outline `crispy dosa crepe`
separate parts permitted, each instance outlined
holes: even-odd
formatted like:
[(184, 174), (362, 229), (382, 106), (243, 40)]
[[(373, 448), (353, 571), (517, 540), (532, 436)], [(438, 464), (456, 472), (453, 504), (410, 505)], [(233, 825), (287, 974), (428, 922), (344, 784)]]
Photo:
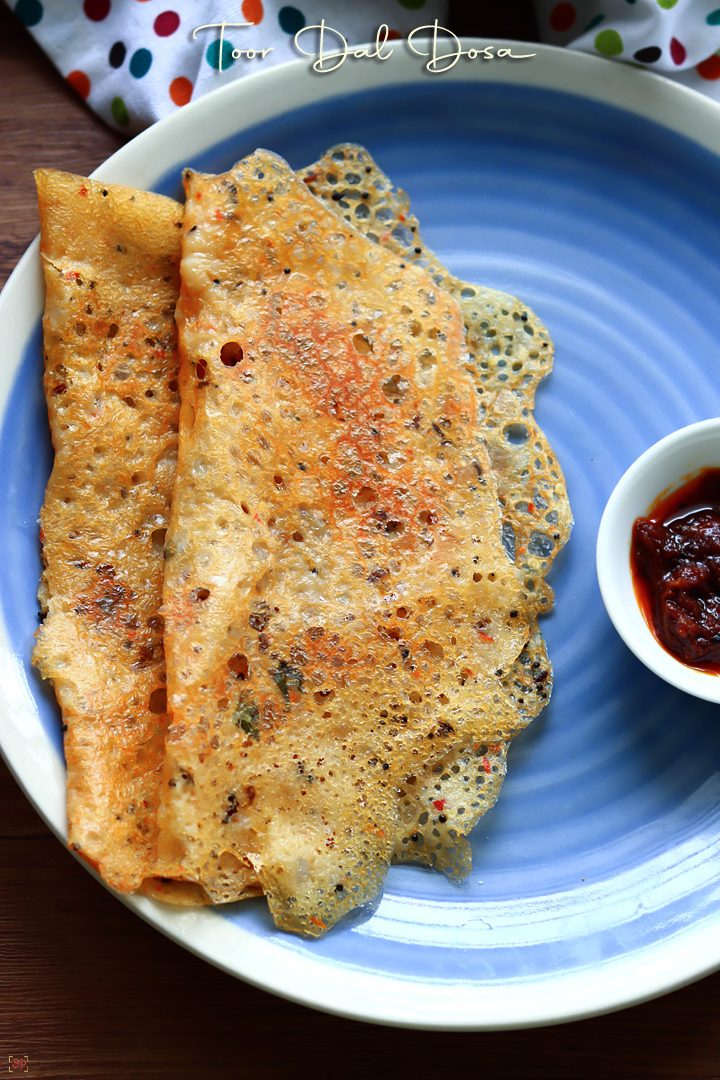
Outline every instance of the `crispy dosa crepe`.
[[(334, 217), (343, 217), (372, 241), (395, 252), (403, 262), (430, 268), (435, 283), (449, 290), (459, 304), (470, 350), (451, 348), (446, 359), (455, 359), (473, 379), (479, 396), (482, 436), (490, 447), (503, 519), (499, 536), (512, 561), (521, 608), (509, 617), (523, 618), (527, 643), (506, 667), (495, 669), (492, 712), (481, 709), (477, 723), (466, 716), (456, 731), (446, 718), (426, 732), (416, 716), (401, 712), (402, 700), (392, 702), (393, 713), (382, 710), (374, 728), (365, 712), (359, 719), (356, 731), (352, 710), (356, 704), (340, 699), (336, 706), (332, 684), (339, 671), (320, 671), (331, 666), (353, 668), (352, 657), (340, 660), (333, 646), (340, 644), (340, 654), (346, 649), (340, 641), (330, 644), (322, 626), (311, 627), (315, 642), (320, 641), (313, 684), (323, 687), (313, 692), (313, 705), (301, 723), (319, 724), (318, 732), (298, 738), (297, 730), (287, 735), (278, 755), (271, 751), (272, 767), (305, 774), (305, 758), (329, 752), (339, 757), (334, 791), (325, 787), (322, 798), (308, 799), (308, 788), (318, 778), (311, 772), (301, 797), (306, 805), (296, 817), (295, 804), (298, 801), (293, 786), (267, 780), (269, 762), (260, 753), (247, 754), (257, 735), (260, 742), (261, 707), (240, 693), (235, 708), (235, 723), (247, 738), (241, 740), (241, 757), (251, 759), (246, 771), (257, 777), (265, 802), (260, 810), (275, 809), (286, 819), (261, 835), (253, 822), (250, 808), (258, 797), (253, 782), (245, 782), (244, 795), (229, 791), (220, 824), (226, 825), (244, 818), (252, 819), (245, 830), (254, 841), (248, 848), (236, 829), (232, 846), (224, 845), (227, 829), (218, 830), (202, 853), (193, 842), (191, 857), (187, 858), (186, 838), (177, 829), (183, 825), (183, 814), (177, 815), (177, 799), (162, 813), (166, 830), (160, 865), (156, 862), (158, 779), (164, 755), (165, 716), (145, 716), (139, 725), (126, 707), (140, 700), (150, 686), (150, 710), (164, 707), (162, 644), (158, 636), (144, 646), (144, 660), (140, 664), (121, 652), (131, 669), (122, 674), (122, 685), (106, 687), (103, 695), (92, 697), (97, 688), (90, 685), (93, 679), (99, 685), (104, 675), (91, 667), (94, 659), (104, 663), (108, 655), (87, 650), (87, 639), (69, 621), (69, 588), (76, 587), (84, 595), (93, 591), (87, 588), (85, 577), (96, 583), (92, 575), (77, 573), (83, 568), (76, 559), (73, 575), (62, 575), (63, 546), (61, 533), (45, 546), (48, 563), (43, 590), (54, 581), (53, 614), (42, 629), (36, 659), (50, 677), (54, 677), (69, 732), (65, 738), (69, 766), (68, 810), (70, 819), (70, 839), (117, 889), (136, 888), (142, 877), (144, 892), (175, 903), (200, 903), (256, 895), (262, 888), (260, 880), (283, 879), (285, 868), (277, 865), (284, 849), (294, 861), (290, 879), (277, 883), (270, 902), (280, 925), (317, 934), (345, 911), (372, 896), (378, 890), (388, 861), (420, 861), (460, 878), (470, 868), (470, 850), (463, 838), (496, 798), (505, 773), (508, 736), (535, 716), (550, 695), (552, 677), (535, 614), (550, 604), (551, 594), (544, 584), (545, 573), (558, 549), (565, 543), (571, 520), (561, 473), (544, 438), (532, 419), (534, 388), (552, 362), (552, 346), (542, 324), (518, 300), (453, 278), (423, 245), (405, 193), (395, 190), (363, 148), (346, 145), (332, 149), (317, 163), (302, 173), (309, 190), (324, 200)], [(125, 396), (125, 405), (143, 395), (158, 396), (157, 378), (171, 392), (157, 403), (164, 411), (166, 430), (172, 434), (167, 446), (173, 445), (172, 433), (178, 420), (173, 366), (164, 371), (135, 363), (142, 330), (140, 323), (122, 324), (124, 348), (131, 358), (133, 383), (129, 388), (125, 368), (113, 351), (120, 345), (117, 312), (107, 307), (106, 327), (87, 316), (96, 314), (90, 300), (79, 317), (84, 282), (75, 265), (82, 261), (86, 270), (93, 260), (92, 292), (99, 284), (127, 290), (133, 306), (140, 286), (146, 316), (151, 319), (153, 276), (159, 277), (157, 262), (173, 251), (176, 261), (179, 206), (143, 193), (101, 185), (64, 174), (41, 173), (37, 178), (43, 208), (43, 255), (47, 258), (48, 308), (46, 313), (46, 336), (55, 349), (88, 334), (94, 335), (96, 349), (104, 350), (97, 371), (106, 373), (112, 388), (113, 371), (132, 393)], [(289, 703), (299, 704), (303, 681), (307, 690), (307, 672), (297, 653), (299, 627), (283, 627), (286, 650), (299, 665), (295, 667), (280, 658), (278, 667), (265, 669), (283, 697), (285, 710), (279, 724), (269, 724), (281, 728), (297, 726), (298, 711), (290, 710)], [(316, 861), (327, 857), (328, 836), (334, 843), (338, 822), (352, 813), (352, 799), (347, 798), (348, 783), (364, 793), (356, 796), (367, 811), (347, 834), (329, 905), (326, 900), (327, 873), (332, 877), (338, 858), (324, 872), (315, 866), (308, 872), (308, 847), (296, 831), (315, 829), (314, 844)], [(124, 586), (130, 586), (131, 618), (140, 610), (146, 624), (161, 633), (162, 620), (157, 617), (161, 576), (162, 523), (154, 530), (154, 543), (145, 562), (146, 584), (150, 581), (155, 585), (143, 594), (125, 574)], [(120, 628), (108, 621), (119, 595), (105, 589), (89, 621), (87, 605), (76, 604), (72, 611), (89, 634), (103, 636), (112, 651), (112, 641), (107, 639)], [(138, 249), (144, 256), (154, 260), (151, 266), (141, 265), (138, 275), (114, 265), (111, 272), (97, 252), (112, 253), (113, 247), (128, 248), (123, 230), (132, 230), (131, 246), (142, 239), (136, 235), (138, 226), (145, 232)], [(73, 461), (73, 449), (56, 463), (58, 486), (49, 488), (44, 514), (56, 526), (64, 524), (58, 513), (61, 484), (74, 482), (84, 471)], [(421, 355), (420, 345), (439, 342), (435, 329), (401, 308), (400, 322), (405, 322), (415, 349), (414, 374), (427, 371), (429, 357)], [(401, 605), (392, 624), (383, 628), (378, 614), (378, 634), (385, 629), (393, 651), (396, 645), (405, 661), (411, 645), (419, 643), (408, 630), (412, 615)], [(151, 453), (146, 461), (147, 476), (164, 506), (164, 524), (174, 468), (166, 468), (174, 455), (160, 452), (157, 473)], [(61, 382), (57, 368), (52, 379), (49, 364), (46, 379), (51, 420), (73, 401), (76, 409), (81, 406), (80, 386), (72, 381), (71, 395), (58, 409), (56, 399), (67, 394), (69, 380)], [(262, 680), (253, 687), (249, 668), (248, 650), (235, 652), (229, 662), (231, 684), (245, 683), (262, 700)], [(110, 423), (109, 448), (122, 446), (122, 440), (133, 429), (132, 418), (125, 409), (110, 413), (104, 409)], [(84, 485), (92, 490), (99, 485), (102, 492), (123, 487), (116, 461), (104, 472), (91, 462), (92, 481)], [(491, 681), (486, 681), (498, 659), (487, 648), (491, 634), (480, 633), (481, 646), (474, 653), (481, 670), (475, 674), (475, 682), (485, 679), (488, 694)], [(405, 529), (404, 521), (382, 516), (383, 508), (374, 505), (378, 500), (369, 498), (366, 509), (373, 512), (373, 527), (391, 536)], [(363, 765), (363, 756), (378, 765), (375, 749), (378, 737), (386, 741), (380, 780), (363, 774), (374, 770)], [(100, 541), (75, 505), (76, 525), (72, 539), (92, 536), (93, 552)], [(192, 377), (192, 366), (185, 368), (187, 400), (194, 408), (204, 380)], [(80, 643), (80, 652), (73, 648), (76, 666), (83, 673), (84, 682), (74, 668), (67, 669), (67, 647), (70, 629)], [(479, 446), (474, 461), (492, 487), (484, 493), (492, 499), (494, 479), (491, 477), (487, 459)], [(291, 577), (297, 562), (277, 559), (272, 551), (276, 578)], [(165, 293), (158, 281), (165, 320), (176, 298), (177, 273), (173, 273), (174, 289)], [(350, 731), (338, 756), (338, 725), (336, 719), (339, 712), (350, 720)], [(196, 798), (189, 816), (196, 814), (198, 833), (208, 827), (204, 818), (202, 793)], [(358, 353), (369, 366), (374, 363), (372, 346), (369, 353), (355, 334), (353, 337), (353, 357)], [(293, 272), (307, 272), (309, 283), (312, 275), (312, 252), (305, 252), (298, 267), (282, 267)], [(53, 438), (58, 427), (58, 445), (63, 443), (62, 433), (78, 428), (71, 413), (69, 424), (53, 421)], [(98, 836), (106, 831), (109, 819), (115, 830), (104, 854), (97, 847)], [(141, 410), (135, 434), (157, 438)], [(197, 724), (196, 749), (212, 724), (204, 715)], [(289, 497), (283, 511), (306, 515), (308, 508)], [(91, 388), (101, 403), (107, 397), (107, 385), (102, 379)], [(227, 351), (223, 367), (237, 367), (239, 356), (234, 348)], [(301, 910), (287, 913), (297, 906), (297, 876), (305, 881), (305, 895), (301, 895)], [(410, 663), (415, 678), (428, 678), (427, 665)], [(81, 348), (66, 354), (77, 359), (79, 374), (86, 375)], [(392, 396), (401, 399), (407, 390), (403, 382), (390, 385)], [(406, 729), (402, 739), (381, 730), (399, 724)], [(335, 777), (326, 759), (321, 759), (330, 775), (320, 775), (319, 783), (326, 784)], [(123, 496), (125, 512), (132, 516), (134, 494)], [(272, 698), (262, 704), (262, 716), (277, 710)], [(386, 552), (388, 563), (397, 554), (397, 536)], [(85, 235), (83, 244), (71, 239), (86, 230), (93, 234), (93, 243)], [(262, 876), (263, 858), (268, 850), (271, 868)], [(315, 551), (322, 551), (325, 537), (315, 536)], [(325, 231), (333, 229), (328, 218), (316, 223)], [(128, 649), (134, 634), (123, 635), (123, 649)], [(321, 729), (328, 719), (333, 730), (327, 738)], [(307, 614), (301, 610), (300, 628), (307, 630)], [(345, 687), (352, 684), (352, 673), (342, 672)], [(318, 813), (326, 829), (317, 839)], [(363, 285), (359, 302), (371, 303)], [(269, 244), (272, 244), (272, 221), (266, 221)], [(135, 519), (125, 523), (137, 538)], [(419, 650), (439, 643), (425, 638)], [(114, 568), (109, 560), (100, 559), (100, 568)], [(124, 490), (138, 483), (139, 469)], [(170, 764), (167, 781), (177, 787)], [(362, 540), (362, 521), (355, 537), (356, 544)], [(124, 520), (113, 508), (111, 522)], [(148, 875), (177, 874), (180, 880)], [(316, 579), (310, 592), (323, 593)], [(360, 749), (360, 765), (348, 768), (348, 761), (357, 761)], [(247, 195), (250, 204), (257, 202), (257, 193)], [(193, 773), (182, 780), (195, 786)], [(219, 749), (214, 736), (210, 736), (211, 749)], [(360, 829), (375, 836), (368, 849), (368, 838)], [(354, 688), (362, 697), (363, 679)], [(89, 336), (85, 342), (90, 352), (94, 336)], [(273, 191), (260, 194), (261, 205)], [(277, 496), (276, 475), (270, 494)], [(267, 741), (272, 746), (279, 741), (271, 734)], [(194, 881), (206, 881), (209, 893)], [(154, 338), (142, 338), (145, 345), (152, 346)], [(382, 612), (382, 619), (392, 618), (392, 611)], [(217, 786), (217, 776), (212, 776), (208, 786)], [(161, 412), (154, 413), (155, 420), (163, 424)], [(209, 801), (209, 816), (215, 813), (212, 799)], [(148, 646), (154, 650), (154, 660), (147, 656)], [(230, 705), (232, 695), (218, 703)], [(67, 366), (67, 355), (56, 357)], [(204, 765), (205, 750), (197, 752)], [(312, 393), (303, 404), (312, 406)], [(96, 511), (92, 503), (87, 504), (91, 515)], [(224, 211), (215, 205), (215, 217)], [(384, 387), (383, 407), (389, 395)], [(433, 716), (426, 703), (425, 716)], [(382, 436), (392, 435), (391, 425)], [(77, 711), (81, 693), (83, 709)], [(390, 322), (383, 329), (388, 338)], [(391, 672), (394, 659), (385, 666)], [(69, 275), (58, 283), (59, 274)], [(411, 546), (405, 550), (414, 559)], [(322, 852), (322, 834), (327, 848)], [(269, 635), (258, 632), (258, 640)], [(192, 831), (192, 820), (184, 823)], [(138, 253), (130, 252), (131, 263)], [(230, 746), (237, 751), (237, 739)], [(328, 822), (335, 831), (328, 834)], [(285, 350), (292, 365), (291, 351)], [(230, 772), (235, 764), (226, 762)], [(182, 726), (173, 729), (175, 737)], [(271, 166), (278, 160), (269, 158)]]
[(552, 369), (554, 347), (546, 328), (529, 307), (516, 297), (456, 278), (423, 242), (417, 217), (413, 214), (408, 194), (394, 186), (364, 147), (344, 143), (328, 150), (321, 159), (298, 173), (310, 190), (338, 216), (371, 240), (418, 266), (426, 268), (437, 284), (447, 290), (459, 302), (466, 333), (467, 353), (462, 362), (476, 385), (480, 421), (497, 481), (503, 519), (503, 541), (508, 554), (523, 578), (527, 599), (539, 611), (549, 609), (553, 594), (545, 579), (552, 562), (567, 541), (573, 522), (562, 470), (547, 439), (532, 415), (537, 387)]
[(497, 490), (477, 419), (476, 390), (467, 373), (463, 325), (458, 304), (423, 270), (360, 236), (323, 207), (276, 156), (260, 151), (221, 178), (187, 173), (179, 327), (182, 395), (180, 453), (168, 541), (164, 603), (171, 716), (162, 814), (164, 873), (200, 883), (215, 901), (234, 900), (259, 878), (279, 926), (317, 934), (354, 906), (374, 898), (396, 849), (399, 790), (422, 769), (441, 767), (450, 749), (506, 739), (526, 721), (504, 676), (521, 655), (531, 632), (520, 584), (503, 548)]
[[(552, 692), (552, 671), (536, 617), (551, 607), (552, 593), (545, 579), (553, 560), (567, 540), (573, 524), (563, 472), (532, 413), (537, 385), (551, 371), (553, 343), (538, 317), (516, 297), (455, 278), (424, 243), (407, 194), (392, 184), (363, 146), (344, 144), (333, 147), (318, 161), (299, 173), (312, 192), (324, 200), (328, 208), (370, 239), (423, 268), (459, 302), (469, 351), (462, 362), (475, 383), (482, 434), (492, 461), (502, 513), (502, 541), (521, 584), (531, 629), (527, 646), (504, 676), (505, 687), (513, 694), (518, 713), (526, 724), (541, 711)], [(466, 744), (453, 747), (443, 765), (424, 770), (401, 790), (401, 820), (393, 861), (422, 861), (458, 878), (470, 870), (470, 848), (462, 839), (496, 800), (505, 774), (508, 743), (501, 740), (497, 745)], [(412, 833), (419, 834), (419, 842), (411, 842)]]
[(158, 617), (163, 575), (163, 546), (177, 453), (177, 362), (174, 311), (179, 285), (181, 206), (163, 197), (43, 169), (36, 173), (41, 219), (41, 255), (47, 292), (44, 321), (45, 385), (55, 460), (41, 515), (44, 571), (39, 598), (46, 618), (37, 635), (34, 661), (44, 677), (53, 681), (64, 720), (69, 843), (119, 891), (133, 890), (154, 868), (157, 839), (157, 814), (166, 727), (162, 620)]

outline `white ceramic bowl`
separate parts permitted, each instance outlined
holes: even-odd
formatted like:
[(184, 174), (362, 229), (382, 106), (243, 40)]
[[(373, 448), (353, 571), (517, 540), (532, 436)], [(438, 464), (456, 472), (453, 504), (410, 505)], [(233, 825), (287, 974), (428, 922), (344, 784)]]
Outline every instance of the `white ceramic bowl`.
[(674, 686), (699, 698), (720, 703), (720, 676), (691, 668), (675, 658), (659, 644), (641, 612), (634, 590), (630, 565), (631, 536), (634, 520), (646, 515), (656, 500), (680, 486), (693, 474), (706, 467), (720, 468), (720, 417), (689, 425), (660, 440), (641, 455), (624, 474), (610, 496), (600, 523), (597, 544), (597, 573), (603, 601), (614, 626), (627, 645), (650, 670)]

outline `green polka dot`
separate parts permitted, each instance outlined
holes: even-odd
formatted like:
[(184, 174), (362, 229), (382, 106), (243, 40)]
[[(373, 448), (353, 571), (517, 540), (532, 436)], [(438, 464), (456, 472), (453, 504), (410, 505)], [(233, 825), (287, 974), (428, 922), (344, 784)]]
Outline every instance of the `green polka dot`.
[(425, 6), (426, 0), (398, 0), (399, 4), (403, 7), (410, 10), (417, 10)]
[(21, 22), (28, 28), (36, 25), (41, 21), (43, 14), (43, 7), (39, 0), (18, 0), (14, 8), (14, 12)]
[(657, 0), (658, 5), (663, 9), (668, 10), (674, 7), (679, 0)]
[(118, 126), (125, 127), (129, 126), (130, 118), (127, 107), (122, 97), (117, 96), (112, 100), (111, 107), (111, 112), (113, 119)]
[(599, 25), (603, 22), (605, 17), (604, 14), (599, 14), (592, 19), (587, 25), (583, 31), (583, 33), (587, 33)]
[[(220, 39), (216, 39), (208, 47), (206, 54), (207, 63), (216, 70), (220, 70)], [(226, 39), (223, 39), (222, 48), (222, 70), (224, 71), (233, 65), (234, 61), (233, 53), (234, 49), (233, 44)]]
[(623, 44), (619, 33), (613, 29), (607, 29), (599, 33), (595, 38), (594, 44), (597, 51), (608, 56), (619, 56), (623, 51)]
[(706, 23), (711, 26), (715, 26), (720, 25), (720, 9), (717, 9), (707, 15), (706, 19)]

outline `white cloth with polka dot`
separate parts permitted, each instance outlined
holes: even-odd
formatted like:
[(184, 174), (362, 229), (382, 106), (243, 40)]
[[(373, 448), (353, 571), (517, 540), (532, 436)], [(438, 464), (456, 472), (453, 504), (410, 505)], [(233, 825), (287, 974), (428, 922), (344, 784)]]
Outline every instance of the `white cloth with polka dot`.
[[(448, 0), (293, 0), (208, 0), (203, 6), (192, 0), (35, 0), (6, 0), (68, 81), (106, 122), (129, 135), (136, 132), (212, 89), (257, 70), (302, 57), (294, 35), (304, 27), (317, 26), (323, 18), (327, 27), (340, 32), (350, 45), (374, 41), (379, 26), (386, 23), (393, 37), (404, 36), (417, 27), (447, 20)], [(544, 41), (643, 66), (720, 100), (720, 0), (534, 0), (540, 37)], [(317, 32), (306, 30), (299, 43), (311, 53), (317, 48)], [(328, 30), (325, 50), (339, 48), (341, 40)], [(223, 46), (221, 53), (219, 27), (224, 21)]]
[[(375, 41), (379, 26), (387, 25), (392, 38), (404, 36), (418, 27), (446, 18), (448, 0), (292, 0), (212, 0), (201, 5), (194, 0), (67, 0), (6, 0), (68, 81), (107, 123), (130, 135), (176, 111), (183, 104), (244, 75), (302, 57), (294, 35), (304, 27), (318, 26), (323, 18), (326, 26), (325, 52), (336, 51), (343, 43), (329, 30), (338, 30), (350, 45)], [(312, 53), (316, 48), (317, 31), (307, 30), (299, 40), (301, 47)], [(227, 22), (223, 35), (222, 68), (220, 72), (220, 23)]]
[(641, 66), (714, 98), (720, 101), (720, 0), (569, 0), (535, 0), (538, 28), (542, 40), (548, 43), (565, 46)]

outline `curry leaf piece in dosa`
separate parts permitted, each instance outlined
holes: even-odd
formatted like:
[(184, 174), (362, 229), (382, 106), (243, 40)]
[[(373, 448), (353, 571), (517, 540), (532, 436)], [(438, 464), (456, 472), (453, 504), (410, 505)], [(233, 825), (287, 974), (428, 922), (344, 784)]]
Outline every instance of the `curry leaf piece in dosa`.
[(44, 569), (39, 598), (46, 617), (37, 635), (34, 661), (44, 677), (53, 681), (64, 721), (69, 842), (116, 890), (133, 890), (154, 868), (157, 838), (157, 814), (166, 727), (165, 670), (159, 612), (163, 573), (163, 545), (176, 462), (178, 398), (174, 307), (178, 291), (182, 207), (169, 199), (64, 173), (42, 170), (36, 173), (41, 219), (41, 255), (47, 293), (44, 321), (45, 385), (55, 459), (41, 514)]
[(500, 677), (522, 652), (530, 631), (521, 589), (502, 545), (497, 490), (477, 421), (477, 394), (463, 364), (465, 341), (459, 306), (425, 271), (361, 236), (320, 203), (280, 158), (260, 150), (220, 178), (186, 172), (186, 205), (178, 321), (181, 363), (180, 449), (166, 555), (164, 606), (171, 722), (161, 818), (166, 874), (202, 884), (214, 901), (232, 901), (258, 877), (278, 925), (316, 935), (349, 910), (374, 899), (394, 852), (402, 784), (410, 774), (442, 760), (452, 745), (482, 736), (496, 744), (526, 722), (504, 699)]
[[(528, 723), (547, 704), (552, 688), (552, 671), (535, 615), (550, 609), (552, 593), (544, 580), (553, 560), (568, 538), (573, 521), (562, 471), (532, 412), (538, 383), (551, 371), (554, 350), (546, 329), (530, 308), (517, 298), (455, 277), (424, 243), (407, 194), (394, 186), (365, 148), (351, 144), (337, 145), (300, 173), (309, 188), (335, 213), (371, 239), (425, 269), (459, 301), (469, 350), (462, 362), (475, 383), (484, 439), (489, 449), (502, 509), (502, 538), (521, 585), (532, 628), (527, 646), (502, 678), (503, 692)], [(457, 748), (444, 763), (413, 777), (403, 790), (403, 822), (397, 837), (394, 859), (422, 861), (456, 875), (468, 862), (460, 857), (459, 835), (466, 835), (496, 799), (505, 773), (506, 742), (498, 748), (475, 741), (472, 748)]]

